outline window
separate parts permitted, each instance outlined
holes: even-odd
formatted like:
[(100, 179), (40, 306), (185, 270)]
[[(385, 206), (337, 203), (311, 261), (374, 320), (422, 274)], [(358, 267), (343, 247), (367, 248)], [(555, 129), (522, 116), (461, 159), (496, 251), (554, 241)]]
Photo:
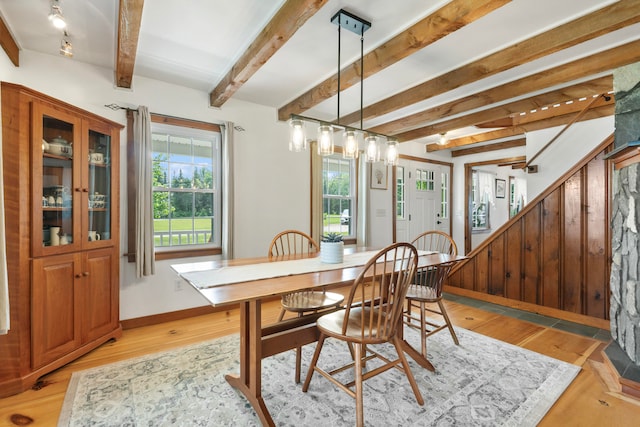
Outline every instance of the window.
[(434, 191), (435, 187), (435, 172), (431, 170), (427, 170), (417, 169), (416, 172), (416, 190), (421, 191)]
[(356, 204), (356, 184), (355, 161), (350, 159), (343, 159), (340, 155), (327, 156), (322, 158), (322, 175), (323, 197), (322, 203), (323, 219), (323, 233), (334, 232), (342, 233), (347, 238), (355, 238)]
[(471, 217), (472, 223), (472, 231), (481, 231), (490, 229), (490, 223), (489, 219), (490, 211), (490, 204), (492, 201), (492, 191), (491, 184), (493, 180), (493, 176), (489, 173), (473, 170), (472, 173), (472, 213)]
[(221, 247), (221, 196), (220, 192), (221, 174), (221, 135), (219, 131), (194, 127), (193, 122), (188, 126), (153, 122), (151, 127), (152, 137), (154, 232), (154, 244), (157, 251), (215, 247)]
[(440, 217), (444, 219), (449, 218), (449, 174), (448, 172), (441, 172), (441, 202)]
[(400, 166), (396, 166), (396, 215), (397, 219), (405, 219), (405, 208), (406, 204), (405, 201), (405, 186), (404, 167)]

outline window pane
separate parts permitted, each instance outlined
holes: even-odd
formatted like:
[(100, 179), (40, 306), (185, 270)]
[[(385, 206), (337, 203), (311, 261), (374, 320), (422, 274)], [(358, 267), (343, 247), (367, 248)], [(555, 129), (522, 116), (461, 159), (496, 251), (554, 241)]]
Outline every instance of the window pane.
[(194, 217), (209, 217), (213, 216), (213, 193), (195, 193), (195, 203), (194, 207), (195, 213)]

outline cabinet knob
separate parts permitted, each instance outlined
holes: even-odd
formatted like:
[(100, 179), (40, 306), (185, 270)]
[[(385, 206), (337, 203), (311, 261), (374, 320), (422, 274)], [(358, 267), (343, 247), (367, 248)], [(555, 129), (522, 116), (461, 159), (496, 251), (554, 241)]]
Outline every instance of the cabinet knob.
[(79, 278), (78, 279), (82, 277), (82, 275), (81, 274), (77, 274), (76, 273), (75, 278)]
[(89, 272), (85, 272), (87, 271), (83, 272), (83, 276), (87, 277), (88, 275), (89, 277)]
[(81, 192), (81, 188), (75, 188), (75, 192)]
[(82, 191), (83, 192), (88, 192), (88, 189), (87, 188), (83, 188)]

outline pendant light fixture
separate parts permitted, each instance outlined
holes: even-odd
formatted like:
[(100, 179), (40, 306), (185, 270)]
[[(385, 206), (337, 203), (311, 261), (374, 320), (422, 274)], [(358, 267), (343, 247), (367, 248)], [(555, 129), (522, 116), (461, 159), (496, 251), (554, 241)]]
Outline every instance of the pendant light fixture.
[(399, 155), (397, 149), (397, 140), (390, 137), (387, 141), (387, 147), (385, 159), (385, 164), (391, 166), (396, 165)]
[[(308, 117), (292, 114), (289, 121), (290, 129), (290, 138), (289, 147), (290, 151), (301, 151), (306, 149), (306, 136), (304, 122), (313, 122), (318, 124), (317, 143), (319, 155), (326, 156), (334, 153), (334, 134), (342, 134), (343, 158), (355, 159), (359, 156), (361, 143), (363, 142), (366, 162), (380, 162), (382, 149), (379, 141), (387, 139), (387, 146), (385, 162), (393, 166), (397, 161), (398, 156), (397, 147), (397, 140), (384, 135), (369, 131), (363, 129), (363, 103), (364, 55), (364, 33), (371, 27), (371, 23), (341, 8), (330, 20), (338, 26), (338, 56), (337, 93), (337, 113), (335, 122), (331, 123)], [(356, 128), (351, 126), (340, 124), (341, 68), (341, 31), (342, 27), (360, 36), (360, 127)]]

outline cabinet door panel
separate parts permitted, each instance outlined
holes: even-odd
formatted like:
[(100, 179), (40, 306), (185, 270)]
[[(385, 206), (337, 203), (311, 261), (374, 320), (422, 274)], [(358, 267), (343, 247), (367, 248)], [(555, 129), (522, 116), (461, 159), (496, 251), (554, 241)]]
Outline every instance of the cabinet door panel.
[(83, 290), (82, 326), (83, 330), (83, 341), (90, 341), (108, 333), (117, 327), (118, 317), (118, 284), (114, 272), (117, 267), (115, 258), (111, 249), (87, 251), (83, 265), (85, 276), (82, 284)]
[(33, 368), (38, 368), (76, 349), (80, 343), (79, 323), (76, 314), (79, 293), (76, 284), (80, 257), (75, 254), (69, 254), (37, 259), (33, 260), (32, 311), (32, 362)]

